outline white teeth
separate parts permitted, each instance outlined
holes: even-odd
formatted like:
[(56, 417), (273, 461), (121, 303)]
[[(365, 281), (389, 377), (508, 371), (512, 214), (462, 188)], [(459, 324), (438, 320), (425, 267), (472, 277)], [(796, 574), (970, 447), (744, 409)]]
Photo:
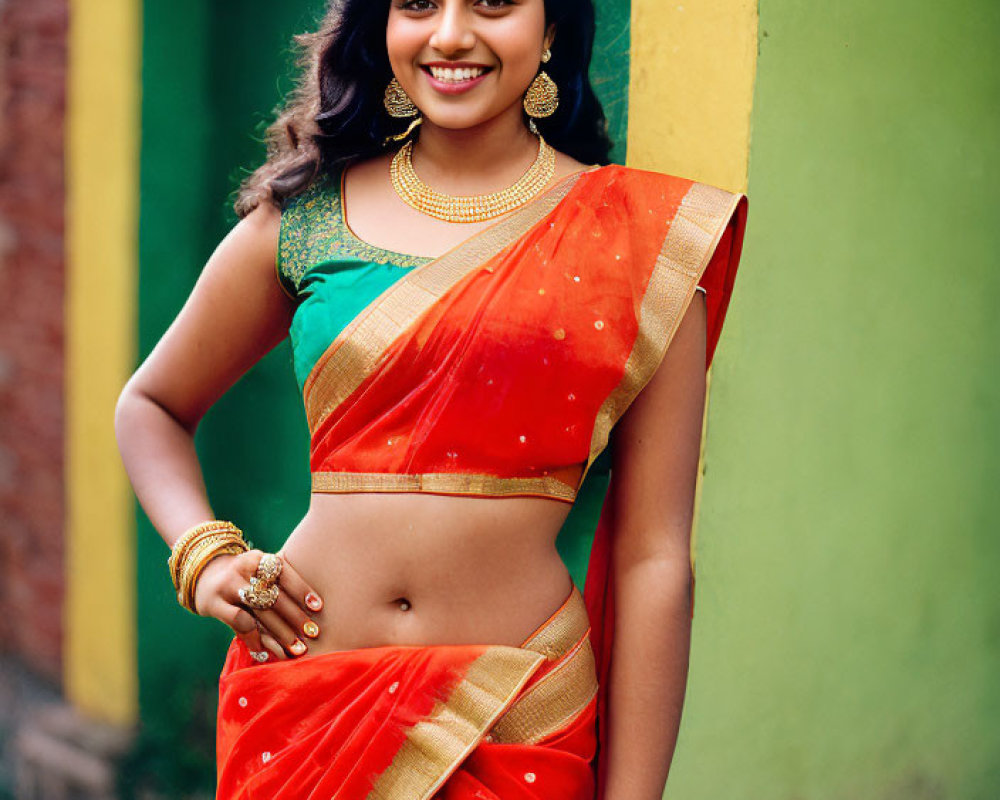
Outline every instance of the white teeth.
[(429, 69), (435, 79), (446, 82), (451, 82), (455, 83), (470, 80), (478, 77), (485, 72), (485, 68), (459, 68), (457, 69), (432, 66)]

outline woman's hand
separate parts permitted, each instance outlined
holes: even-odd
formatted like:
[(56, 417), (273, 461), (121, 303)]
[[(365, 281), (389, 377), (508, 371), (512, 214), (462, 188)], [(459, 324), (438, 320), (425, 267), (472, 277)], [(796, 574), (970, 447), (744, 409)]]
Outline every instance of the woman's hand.
[[(307, 640), (319, 637), (319, 628), (309, 615), (322, 609), (322, 600), (281, 555), (282, 567), (277, 583), (279, 590), (277, 602), (268, 610), (252, 610), (244, 606), (239, 596), (239, 589), (249, 586), (249, 579), (255, 575), (264, 552), (258, 550), (251, 550), (238, 555), (222, 555), (209, 562), (200, 575), (196, 586), (194, 604), (198, 614), (217, 618), (229, 626), (246, 645), (252, 654), (268, 653), (279, 661), (307, 653)], [(254, 655), (262, 661), (268, 659)]]

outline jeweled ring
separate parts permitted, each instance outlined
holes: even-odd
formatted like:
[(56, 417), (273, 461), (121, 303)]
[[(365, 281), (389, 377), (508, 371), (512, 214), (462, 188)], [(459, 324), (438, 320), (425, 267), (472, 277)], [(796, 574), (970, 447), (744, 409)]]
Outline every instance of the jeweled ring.
[(278, 555), (270, 553), (264, 553), (259, 563), (255, 574), (257, 578), (268, 585), (276, 583), (282, 571), (283, 563), (281, 559)]
[(261, 581), (256, 577), (251, 577), (249, 585), (242, 587), (238, 590), (238, 596), (244, 605), (257, 610), (266, 610), (274, 606), (278, 599), (279, 591), (278, 586)]

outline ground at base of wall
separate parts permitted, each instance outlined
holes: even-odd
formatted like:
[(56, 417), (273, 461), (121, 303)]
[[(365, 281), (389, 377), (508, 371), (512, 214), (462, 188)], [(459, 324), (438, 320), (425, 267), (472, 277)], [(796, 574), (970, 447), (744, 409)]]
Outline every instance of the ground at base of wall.
[(136, 738), (133, 730), (101, 723), (83, 716), (62, 700), (57, 689), (9, 656), (0, 656), (0, 753), (0, 800), (120, 800), (119, 765)]
[(24, 667), (20, 662), (8, 655), (0, 654), (0, 729), (0, 800), (13, 800), (15, 779), (14, 740), (19, 727), (40, 708), (61, 702), (61, 696), (57, 687)]

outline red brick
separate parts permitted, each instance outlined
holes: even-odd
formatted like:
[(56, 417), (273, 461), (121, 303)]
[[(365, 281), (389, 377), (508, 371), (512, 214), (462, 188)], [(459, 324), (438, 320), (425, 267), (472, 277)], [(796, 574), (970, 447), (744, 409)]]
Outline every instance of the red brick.
[(64, 126), (66, 67), (67, 0), (6, 0), (0, 4), (0, 234), (0, 464), (0, 572), (8, 577), (0, 585), (0, 601), (6, 612), (0, 616), (0, 636), (3, 646), (40, 672), (57, 680), (61, 674), (62, 606), (64, 592), (63, 357), (64, 335)]

